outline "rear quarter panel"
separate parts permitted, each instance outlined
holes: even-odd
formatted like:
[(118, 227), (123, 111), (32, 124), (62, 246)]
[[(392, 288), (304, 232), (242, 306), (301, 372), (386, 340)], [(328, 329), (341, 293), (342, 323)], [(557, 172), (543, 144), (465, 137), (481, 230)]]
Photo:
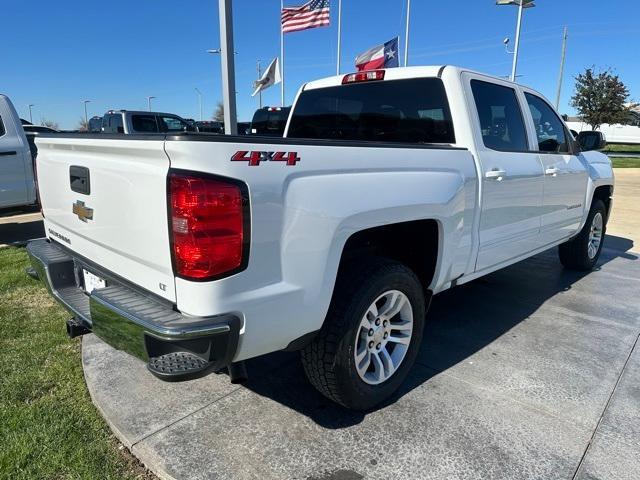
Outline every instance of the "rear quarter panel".
[[(461, 149), (402, 148), (393, 147), (316, 145), (281, 139), (272, 143), (238, 143), (238, 138), (191, 142), (188, 136), (183, 141), (167, 141), (165, 148), (173, 168), (207, 172), (242, 180), (249, 186), (251, 209), (251, 247), (247, 269), (233, 276), (213, 282), (196, 283), (176, 278), (176, 295), (178, 307), (183, 313), (200, 316), (236, 311), (244, 320), (237, 361), (286, 347), (294, 339), (320, 328), (328, 309), (344, 244), (353, 233), (371, 227), (419, 219), (435, 219), (440, 227), (440, 251), (436, 277), (430, 287), (435, 290), (465, 271), (471, 250), (471, 236), (477, 186), (474, 159), (468, 151)], [(301, 160), (294, 165), (268, 160), (256, 166), (230, 160), (239, 149), (250, 151), (295, 151)]]

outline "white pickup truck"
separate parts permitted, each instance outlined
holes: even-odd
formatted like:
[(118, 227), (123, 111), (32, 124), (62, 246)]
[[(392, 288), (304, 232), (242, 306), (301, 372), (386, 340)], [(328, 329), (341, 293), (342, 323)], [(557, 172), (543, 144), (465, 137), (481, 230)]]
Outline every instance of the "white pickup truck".
[(233, 381), (243, 375), (243, 360), (280, 350), (300, 350), (307, 377), (324, 395), (349, 408), (368, 409), (387, 399), (400, 386), (412, 365), (421, 342), (426, 310), (433, 295), (559, 245), (560, 260), (566, 267), (589, 270), (599, 258), (612, 201), (613, 177), (610, 160), (600, 152), (582, 151), (548, 101), (529, 88), (454, 66), (401, 68), (356, 73), (306, 83), (297, 94), (283, 139), (183, 133), (163, 136), (81, 135), (62, 134), (37, 137), (39, 185), (47, 237), (28, 244), (33, 267), (30, 273), (42, 279), (73, 316), (66, 326), (71, 336), (92, 331), (108, 343), (143, 359), (152, 373), (165, 380), (181, 380), (228, 366)]

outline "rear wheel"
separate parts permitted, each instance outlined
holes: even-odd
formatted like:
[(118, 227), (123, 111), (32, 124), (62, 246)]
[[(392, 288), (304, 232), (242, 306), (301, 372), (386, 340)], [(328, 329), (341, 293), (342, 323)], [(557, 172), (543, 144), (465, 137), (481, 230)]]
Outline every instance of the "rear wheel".
[(598, 260), (603, 246), (604, 238), (606, 231), (606, 209), (604, 203), (599, 199), (594, 199), (588, 216), (584, 226), (578, 235), (571, 240), (559, 246), (559, 255), (561, 263), (567, 268), (576, 270), (585, 271), (591, 270)]
[(416, 357), (422, 337), (425, 311), (425, 301), (420, 282), (414, 273), (404, 265), (390, 260), (373, 258), (364, 268), (353, 267), (345, 269), (338, 279), (331, 305), (324, 324), (318, 336), (302, 352), (302, 361), (306, 374), (310, 381), (323, 395), (349, 408), (361, 410), (369, 409), (389, 398), (404, 380)]

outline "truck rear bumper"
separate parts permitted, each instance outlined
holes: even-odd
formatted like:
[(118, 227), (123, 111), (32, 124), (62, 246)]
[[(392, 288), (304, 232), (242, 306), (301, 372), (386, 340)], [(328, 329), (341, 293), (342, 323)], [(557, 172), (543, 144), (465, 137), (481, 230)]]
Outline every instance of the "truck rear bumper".
[[(127, 284), (112, 273), (103, 271), (83, 258), (78, 258), (59, 245), (46, 239), (30, 241), (27, 247), (32, 266), (51, 294), (74, 316), (74, 325), (79, 325), (90, 331), (115, 348), (126, 352), (148, 362), (148, 368), (155, 375), (166, 380), (186, 380), (229, 365), (235, 355), (239, 339), (240, 321), (238, 316), (229, 314), (205, 318), (187, 317), (176, 311), (172, 304)], [(88, 293), (82, 287), (82, 268), (107, 279), (107, 286)]]

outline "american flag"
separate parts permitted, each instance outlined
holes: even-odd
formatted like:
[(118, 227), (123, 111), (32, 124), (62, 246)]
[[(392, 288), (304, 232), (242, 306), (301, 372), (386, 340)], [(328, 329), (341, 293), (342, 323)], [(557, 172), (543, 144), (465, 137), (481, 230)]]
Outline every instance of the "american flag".
[(312, 0), (301, 6), (295, 7), (289, 7), (283, 8), (281, 14), (282, 32), (285, 33), (303, 30), (318, 27), (330, 25), (329, 0)]

